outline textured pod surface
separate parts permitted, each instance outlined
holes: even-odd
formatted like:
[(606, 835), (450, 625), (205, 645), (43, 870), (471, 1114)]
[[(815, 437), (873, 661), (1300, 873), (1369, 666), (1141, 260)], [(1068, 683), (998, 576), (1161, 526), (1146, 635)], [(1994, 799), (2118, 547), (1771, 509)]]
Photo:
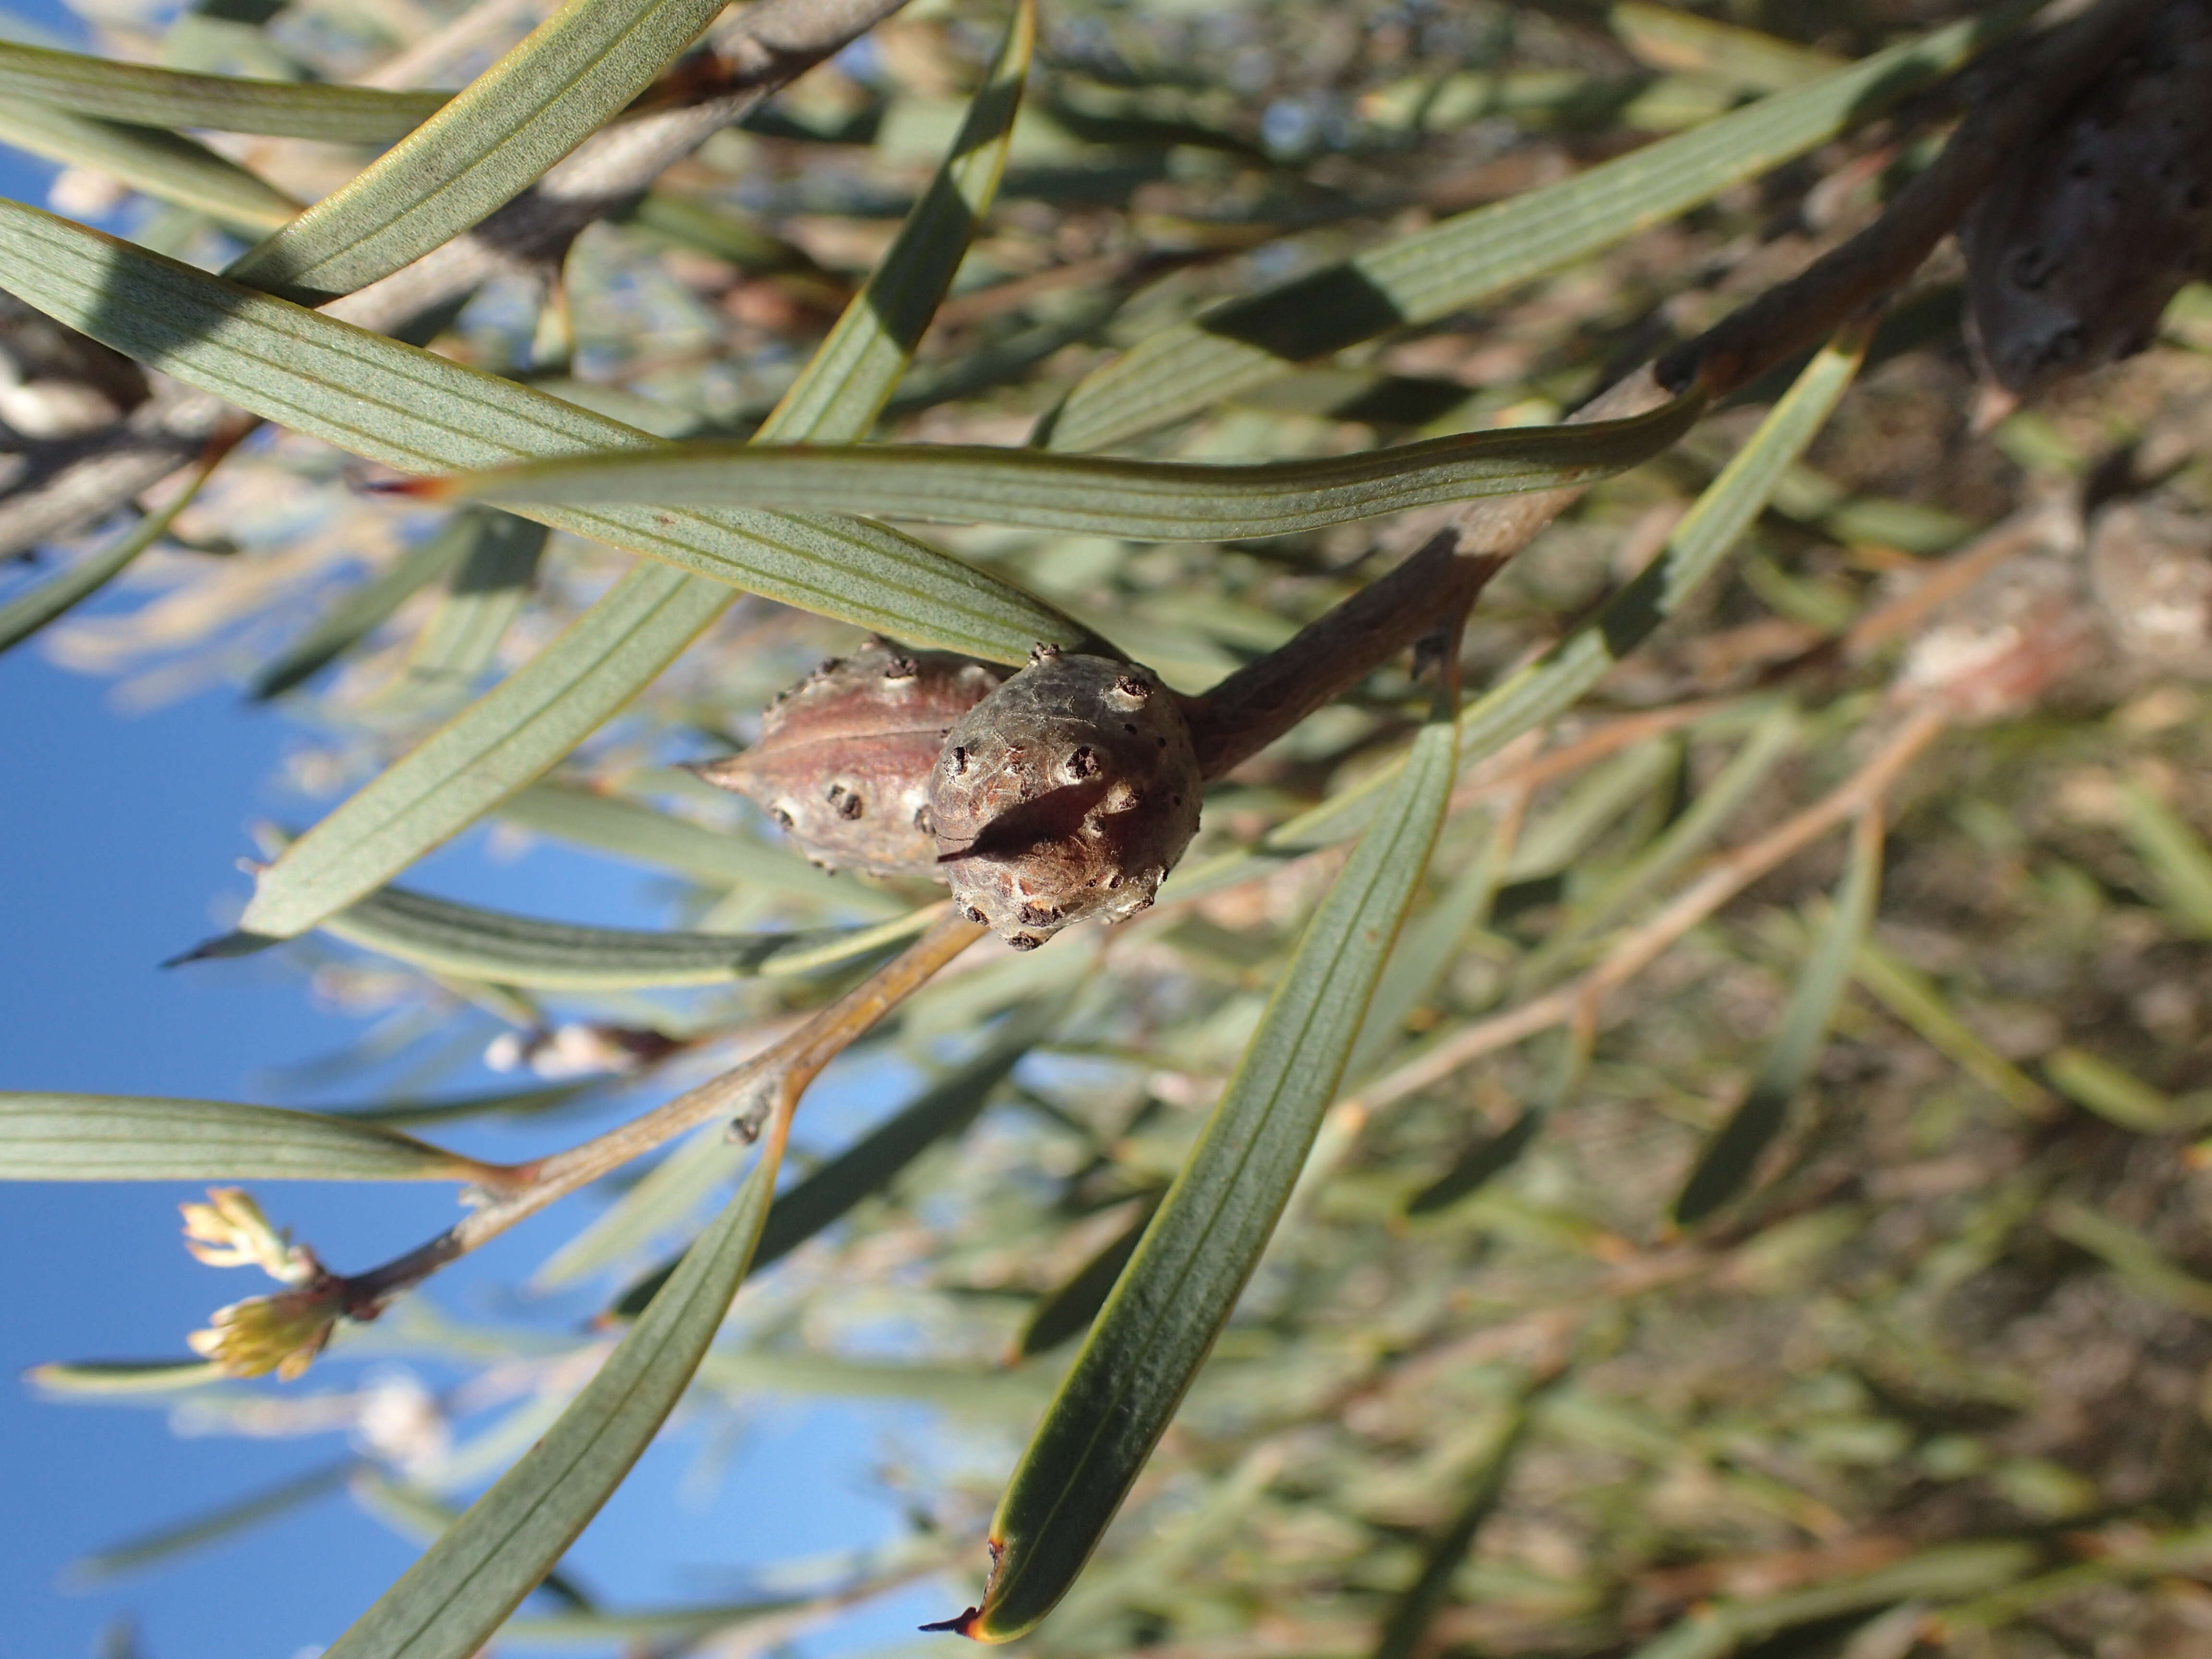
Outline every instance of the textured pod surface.
[(2156, 16), (2135, 50), (2067, 108), (1996, 177), (1961, 228), (1967, 262), (1971, 337), (1987, 374), (2015, 393), (2129, 356), (2148, 343), (2166, 304), (2185, 281), (2204, 270), (2212, 245), (2212, 0), (2176, 0)]
[(1146, 669), (1097, 656), (1063, 655), (1041, 647), (1031, 662), (954, 724), (930, 780), (929, 805), (954, 898), (1018, 948), (1032, 948), (1066, 925), (1095, 915), (1117, 921), (1146, 908), (1198, 830), (1201, 776), (1188, 727), (1171, 693)]
[(1000, 684), (1000, 671), (973, 659), (948, 653), (904, 651), (873, 637), (852, 656), (825, 662), (799, 684), (781, 694), (763, 716), (761, 739), (740, 755), (696, 769), (701, 778), (750, 798), (776, 819), (810, 858), (826, 867), (945, 880), (927, 806), (932, 769), (954, 723)]

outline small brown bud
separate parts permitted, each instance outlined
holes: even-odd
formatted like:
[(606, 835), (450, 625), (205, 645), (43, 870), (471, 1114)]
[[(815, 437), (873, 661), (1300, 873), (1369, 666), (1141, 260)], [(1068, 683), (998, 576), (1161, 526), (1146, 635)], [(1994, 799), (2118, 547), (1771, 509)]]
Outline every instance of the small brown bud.
[(1160, 696), (1150, 672), (1096, 656), (1057, 654), (1040, 659), (975, 706), (955, 723), (930, 785), (930, 805), (943, 865), (957, 901), (1017, 948), (1029, 949), (1068, 924), (1095, 915), (1115, 921), (1144, 908), (1198, 828), (1200, 775), (1188, 731), (1175, 697)]
[(902, 652), (872, 638), (849, 658), (830, 659), (778, 699), (763, 715), (760, 741), (738, 756), (695, 769), (702, 779), (750, 797), (790, 834), (804, 854), (821, 866), (943, 880), (927, 815), (928, 781), (953, 722), (999, 684), (1004, 671), (949, 653)]

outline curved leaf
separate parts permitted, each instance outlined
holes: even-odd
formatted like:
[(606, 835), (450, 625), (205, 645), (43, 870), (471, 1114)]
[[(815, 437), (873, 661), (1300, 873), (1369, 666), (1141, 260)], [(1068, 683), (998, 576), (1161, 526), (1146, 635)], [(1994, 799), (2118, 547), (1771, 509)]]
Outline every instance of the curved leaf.
[(988, 1642), (1009, 1641), (1036, 1626), (1074, 1581), (1166, 1428), (1229, 1316), (1291, 1194), (1349, 1055), (1396, 932), (1419, 888), (1455, 779), (1455, 729), (1447, 719), (1422, 730), (1380, 813), (1310, 923), (1233, 1077), (1024, 1453), (993, 1522), (993, 1567), (982, 1604), (948, 1626)]
[(549, 922), (387, 887), (323, 921), (322, 928), (342, 939), (435, 972), (522, 988), (578, 991), (714, 984), (753, 976), (790, 976), (836, 967), (891, 946), (926, 927), (936, 911), (928, 906), (871, 927), (742, 934), (623, 929)]
[(1883, 846), (1878, 819), (1863, 822), (1854, 836), (1850, 860), (1835, 896), (1832, 915), (1803, 965), (1764, 1061), (1747, 1097), (1707, 1147), (1675, 1201), (1673, 1216), (1678, 1224), (1691, 1225), (1724, 1205), (1748, 1182), (1760, 1154), (1781, 1127), (1789, 1106), (1808, 1083), (1823, 1052), (1836, 1010), (1850, 978), (1853, 962), (1870, 926), (1879, 893)]
[(338, 142), (378, 143), (399, 137), (437, 111), (453, 94), (436, 91), (386, 91), (370, 88), (198, 74), (21, 44), (0, 42), (0, 96), (142, 125), (196, 128)]
[[(246, 289), (21, 204), (0, 201), (0, 285), (51, 315), (149, 365), (272, 420), (377, 462), (416, 472), (463, 470), (655, 441), (646, 434), (522, 386)], [(1082, 640), (1085, 631), (1041, 600), (923, 544), (864, 521), (770, 514), (693, 513), (619, 507), (605, 512), (554, 509), (531, 517), (727, 584), (914, 641), (1017, 662), (1038, 639)], [(673, 644), (656, 640), (666, 659), (712, 617), (703, 599), (689, 602), (690, 629)], [(710, 593), (716, 611), (733, 597), (726, 587)], [(592, 657), (553, 647), (572, 666)]]
[(725, 0), (568, 0), (568, 3), (362, 173), (234, 262), (226, 274), (246, 285), (314, 301), (343, 295), (395, 271), (478, 222), (519, 194), (641, 92), (722, 8)]
[(1636, 465), (1668, 447), (1696, 422), (1705, 401), (1693, 394), (1628, 420), (1462, 434), (1355, 454), (1306, 460), (1223, 465), (1055, 455), (1029, 450), (961, 445), (848, 447), (684, 443), (644, 453), (590, 456), (428, 482), (416, 492), (434, 498), (471, 498), (507, 504), (803, 506), (905, 520), (1000, 524), (1149, 540), (1226, 540), (1285, 534), (1450, 501), (1577, 485)]
[(351, 1458), (281, 1482), (240, 1499), (73, 1561), (65, 1570), (66, 1580), (80, 1587), (121, 1576), (223, 1539), (283, 1514), (344, 1486), (360, 1465)]
[(666, 1286), (551, 1428), (327, 1651), (326, 1659), (465, 1659), (477, 1650), (555, 1565), (628, 1474), (684, 1393), (720, 1327), (750, 1260), (774, 1188), (781, 1145), (771, 1140), (730, 1205), (693, 1248)]
[(0, 1179), (94, 1181), (181, 1179), (476, 1180), (485, 1166), (374, 1124), (270, 1107), (233, 1103), (153, 1097), (27, 1092), (0, 1094)]
[(1952, 25), (1869, 57), (1813, 84), (1782, 93), (1552, 185), (1464, 213), (1151, 336), (1078, 383), (1050, 423), (1050, 447), (1074, 451), (1103, 448), (1228, 398), (1289, 368), (1405, 325), (1429, 322), (1593, 253), (1820, 144), (1959, 64), (2023, 14), (2019, 8)]
[(270, 699), (298, 686), (369, 635), (418, 592), (446, 576), (464, 558), (474, 537), (476, 514), (455, 514), (437, 532), (407, 549), (382, 570), (337, 598), (308, 630), (260, 670), (250, 684), (249, 696), (258, 702)]
[(223, 1373), (214, 1362), (198, 1358), (167, 1360), (51, 1362), (27, 1368), (25, 1380), (52, 1393), (73, 1395), (106, 1396), (176, 1392), (223, 1380)]
[(558, 781), (533, 784), (499, 805), (500, 818), (527, 830), (590, 847), (627, 860), (672, 870), (708, 885), (761, 887), (884, 917), (903, 914), (909, 907), (893, 894), (817, 868), (787, 850), (677, 817), (629, 797), (572, 787)]
[(236, 164), (188, 137), (157, 129), (107, 121), (23, 100), (0, 99), (0, 142), (66, 165), (90, 167), (158, 199), (209, 216), (248, 234), (262, 234), (288, 222), (301, 212), (301, 204)]
[(417, 635), (401, 677), (376, 695), (373, 706), (379, 714), (407, 713), (450, 704), (472, 689), (493, 663), (502, 637), (522, 610), (536, 576), (548, 534), (546, 527), (501, 512), (478, 511), (467, 514), (473, 532), (467, 551), (448, 579), (446, 595)]
[(186, 487), (167, 505), (146, 515), (108, 548), (82, 561), (0, 606), (0, 653), (28, 638), (106, 586), (163, 536), (178, 514), (191, 501), (213, 471), (215, 459), (204, 464)]

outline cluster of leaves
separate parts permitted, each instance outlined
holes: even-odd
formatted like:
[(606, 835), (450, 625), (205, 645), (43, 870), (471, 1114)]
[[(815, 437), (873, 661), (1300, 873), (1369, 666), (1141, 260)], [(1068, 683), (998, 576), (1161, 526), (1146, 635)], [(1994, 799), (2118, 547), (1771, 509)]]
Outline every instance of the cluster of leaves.
[[(2212, 1621), (2202, 1393), (2212, 1303), (2189, 1141), (2211, 1118), (2200, 978), (2212, 919), (2197, 677), (2212, 645), (2200, 435), (2212, 395), (2203, 291), (2186, 290), (2151, 353), (1973, 434), (1953, 267), (1708, 419), (1694, 397), (1628, 423), (1551, 425), (1600, 383), (1806, 263), (1930, 155), (1893, 109), (1989, 45), (1987, 19), (1905, 35), (1874, 7), (1804, 44), (1662, 9), (1063, 10), (1033, 56), (1028, 10), (900, 16), (689, 158), (613, 193), (556, 270), (497, 264), (467, 307), (372, 332), (310, 310), (455, 246), (562, 158), (743, 80), (706, 4), (577, 0), (456, 97), (341, 87), (381, 55), (370, 9), (179, 21), (167, 75), (10, 49), (1, 134), (162, 202), (124, 242), (21, 204), (0, 204), (0, 288), (173, 380), (122, 392), (67, 456), (27, 443), (16, 495), (190, 426), (193, 386), (284, 431), (222, 430), (186, 485), (6, 599), (0, 640), (45, 635), (79, 664), (153, 663), (148, 688), (236, 672), (331, 734), (303, 775), (362, 787), (266, 866), (222, 955), (280, 941), (325, 992), (383, 1017), (356, 1069), (405, 1068), (396, 1097), (339, 1115), (211, 1103), (9, 1096), (0, 1115), (0, 1176), (462, 1180), (484, 1201), (446, 1238), (370, 1274), (336, 1274), (225, 1196), (234, 1259), (279, 1262), (290, 1289), (224, 1311), (199, 1363), (49, 1367), (54, 1389), (149, 1394), (242, 1429), (267, 1403), (234, 1376), (378, 1352), (530, 1364), (531, 1395), (470, 1442), (334, 1475), (437, 1540), (331, 1652), (460, 1659), (489, 1638), (631, 1640), (654, 1653), (772, 1643), (917, 1573), (980, 1571), (987, 1512), (995, 1571), (963, 1631), (1060, 1652), (1770, 1654), (2187, 1652)], [(856, 626), (1000, 661), (1104, 640), (1192, 695), (1289, 643), (1468, 495), (1576, 489), (1580, 499), (1486, 591), (1443, 690), (1394, 663), (1208, 792), (1201, 838), (1143, 921), (1016, 958), (952, 933), (929, 888), (824, 875), (683, 770)], [(581, 1597), (556, 1563), (674, 1408), (727, 1413), (768, 1390), (917, 1398), (981, 1426), (915, 1485), (915, 1536), (809, 1595), (622, 1613)], [(623, 932), (486, 910), (388, 884), (424, 853), (483, 817), (663, 872), (678, 927)], [(481, 1236), (698, 1124), (543, 1266), (540, 1285), (608, 1281), (607, 1329), (567, 1340), (452, 1321), (410, 1288)], [(779, 1184), (799, 1094), (866, 1007), (866, 1043), (916, 1081), (872, 1128)], [(554, 1133), (588, 1110), (614, 1127), (569, 1152), (497, 1164), (412, 1138), (494, 1115)], [(516, 507), (361, 498), (335, 450)], [(439, 1092), (490, 1042), (544, 1079), (499, 1096)], [(111, 1568), (282, 1511), (311, 1485), (131, 1547)], [(65, 612), (131, 566), (173, 591), (97, 619)], [(356, 148), (307, 158), (166, 128), (300, 135)], [(924, 538), (848, 513), (985, 521)], [(658, 452), (673, 436), (782, 447)]]

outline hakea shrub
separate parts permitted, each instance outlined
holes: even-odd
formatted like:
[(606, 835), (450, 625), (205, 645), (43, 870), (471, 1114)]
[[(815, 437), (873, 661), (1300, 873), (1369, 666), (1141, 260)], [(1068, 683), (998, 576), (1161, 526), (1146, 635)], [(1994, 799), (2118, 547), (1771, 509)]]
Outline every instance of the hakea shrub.
[[(185, 1211), (187, 1249), (281, 1287), (221, 1309), (175, 1361), (46, 1367), (54, 1389), (181, 1389), (206, 1413), (386, 1340), (530, 1378), (531, 1446), (457, 1516), (433, 1489), (471, 1479), (441, 1418), (358, 1476), (363, 1503), (437, 1518), (423, 1559), (327, 1650), (332, 1659), (458, 1659), (532, 1634), (748, 1652), (926, 1572), (981, 1589), (937, 1629), (1063, 1654), (1963, 1655), (2186, 1651), (2203, 1630), (2202, 1237), (2203, 940), (2212, 929), (2199, 696), (2212, 652), (2212, 488), (2203, 476), (2212, 10), (2198, 0), (1974, 9), (1901, 36), (1890, 7), (1844, 7), (1799, 41), (1666, 8), (1233, 8), (1216, 17), (1077, 4), (897, 15), (897, 0), (578, 0), (479, 66), (515, 9), (488, 3), (368, 73), (390, 20), (334, 3), (264, 29), (187, 13), (174, 61), (252, 41), (252, 62), (162, 68), (0, 44), (1, 135), (167, 204), (129, 242), (23, 204), (0, 204), (0, 547), (131, 525), (0, 599), (0, 648), (38, 635), (258, 646), (308, 551), (259, 535), (302, 492), (343, 514), (445, 516), (319, 614), (252, 678), (334, 733), (324, 769), (375, 775), (304, 835), (271, 835), (239, 923), (187, 960), (284, 948), (327, 993), (406, 1009), (425, 1039), (533, 1069), (544, 1086), (321, 1114), (226, 1102), (21, 1093), (0, 1098), (0, 1176), (220, 1182)], [(799, 1598), (624, 1613), (589, 1605), (558, 1563), (682, 1400), (733, 1414), (787, 1382), (925, 1394), (1026, 1440), (905, 1473), (911, 1535)], [(416, 860), (483, 817), (639, 858), (687, 881), (684, 927), (596, 928), (473, 906), (398, 884)], [(591, 1331), (522, 1338), (412, 1301), (455, 1261), (603, 1182), (613, 1193), (538, 1282), (624, 1273)], [(453, 1182), (460, 1218), (380, 1265), (340, 1273), (229, 1183), (298, 1177)], [(794, 1129), (813, 1079), (866, 1042), (926, 1084), (834, 1152)], [(439, 1145), (443, 1120), (601, 1108), (615, 1079), (654, 1101), (512, 1162)], [(67, 614), (144, 556), (190, 596), (120, 622)], [(57, 202), (121, 199), (82, 171)]]

